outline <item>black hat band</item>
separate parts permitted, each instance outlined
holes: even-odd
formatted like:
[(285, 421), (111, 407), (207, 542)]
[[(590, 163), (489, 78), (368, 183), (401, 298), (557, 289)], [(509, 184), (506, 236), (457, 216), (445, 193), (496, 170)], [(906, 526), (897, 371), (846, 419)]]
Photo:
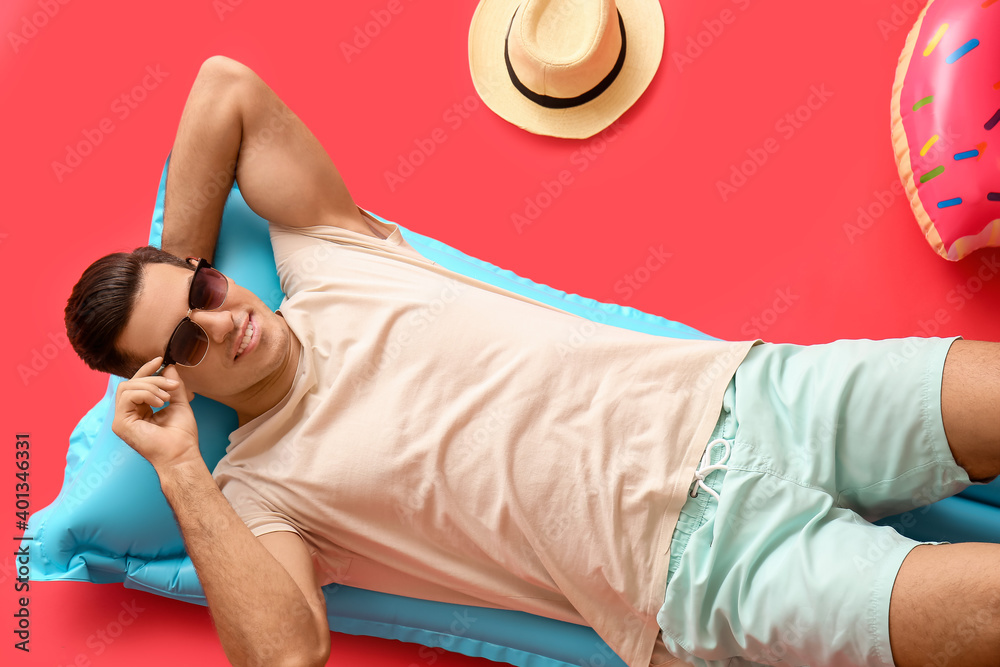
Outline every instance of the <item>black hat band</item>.
[(570, 98), (563, 98), (537, 94), (524, 85), (517, 77), (511, 64), (507, 44), (515, 15), (512, 17), (505, 40), (505, 62), (511, 80), (515, 88), (528, 99), (544, 107), (554, 109), (569, 108), (581, 105), (596, 98), (610, 86), (622, 69), (625, 60), (626, 50), (626, 40), (625, 27), (620, 12), (616, 8), (621, 35), (621, 49), (614, 67), (600, 82), (591, 89), (580, 95)]

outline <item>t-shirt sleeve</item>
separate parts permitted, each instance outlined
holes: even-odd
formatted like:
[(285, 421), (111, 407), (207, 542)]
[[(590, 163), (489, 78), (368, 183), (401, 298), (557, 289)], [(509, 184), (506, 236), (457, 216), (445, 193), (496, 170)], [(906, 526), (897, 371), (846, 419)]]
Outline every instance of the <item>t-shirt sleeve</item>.
[(290, 297), (300, 290), (307, 289), (308, 269), (311, 265), (314, 271), (317, 263), (328, 260), (330, 242), (311, 234), (303, 233), (303, 229), (283, 227), (269, 222), (269, 230), (280, 286), (286, 296)]
[(236, 513), (257, 538), (268, 533), (281, 531), (292, 532), (305, 539), (301, 531), (288, 516), (270, 503), (246, 483), (242, 480), (227, 475), (216, 479), (224, 496), (232, 506)]

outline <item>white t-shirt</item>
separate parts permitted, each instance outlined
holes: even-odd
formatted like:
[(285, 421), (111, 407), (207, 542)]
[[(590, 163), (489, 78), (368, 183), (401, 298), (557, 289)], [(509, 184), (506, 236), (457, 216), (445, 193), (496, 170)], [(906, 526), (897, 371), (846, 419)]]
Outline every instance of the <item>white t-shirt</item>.
[(281, 285), (287, 297), (278, 308), (302, 347), (297, 374), (287, 395), (273, 408), (237, 429), (213, 474), (225, 496), (256, 536), (281, 529), (298, 533), (310, 548), (322, 586), (332, 582), (410, 597), (461, 604), (514, 609), (592, 627), (630, 667), (647, 667), (663, 651), (655, 618), (664, 596), (670, 537), (719, 413), (724, 390), (754, 341), (728, 342), (671, 339), (600, 324), (447, 269), (421, 256), (403, 240), (397, 226), (370, 218), (369, 225), (386, 239), (331, 226), (269, 229)]

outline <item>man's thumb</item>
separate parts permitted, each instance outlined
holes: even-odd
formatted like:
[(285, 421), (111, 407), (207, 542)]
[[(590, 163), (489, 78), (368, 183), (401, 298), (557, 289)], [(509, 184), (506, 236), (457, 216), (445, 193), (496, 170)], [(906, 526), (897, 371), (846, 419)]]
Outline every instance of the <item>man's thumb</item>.
[(187, 389), (179, 374), (174, 366), (169, 366), (163, 374), (164, 377), (175, 380), (180, 384), (170, 393), (172, 394), (176, 393), (179, 397), (183, 397), (184, 402), (189, 403), (193, 402), (195, 396), (194, 392)]

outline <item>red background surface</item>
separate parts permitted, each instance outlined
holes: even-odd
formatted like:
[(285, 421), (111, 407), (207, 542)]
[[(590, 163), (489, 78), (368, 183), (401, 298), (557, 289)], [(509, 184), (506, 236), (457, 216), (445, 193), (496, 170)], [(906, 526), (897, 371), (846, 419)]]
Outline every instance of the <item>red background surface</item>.
[[(476, 2), (402, 0), (402, 10), (350, 59), (341, 50), (388, 0), (317, 3), (257, 0), (142, 2), (119, 0), (68, 1), (35, 32), (25, 27), (41, 9), (40, 0), (7, 0), (0, 4), (0, 88), (3, 92), (0, 242), (5, 300), (0, 471), (0, 502), (8, 536), (13, 534), (14, 433), (31, 432), (31, 509), (47, 506), (59, 492), (70, 430), (105, 391), (107, 377), (87, 369), (68, 346), (37, 363), (46, 345), (62, 336), (64, 302), (84, 267), (101, 255), (145, 244), (160, 174), (193, 78), (205, 57), (221, 53), (249, 65), (306, 122), (327, 149), (359, 205), (473, 255), (558, 289), (663, 315), (723, 338), (805, 343), (932, 334), (996, 340), (1000, 282), (992, 249), (952, 265), (934, 254), (924, 240), (900, 191), (889, 136), (889, 103), (897, 57), (923, 2), (896, 0), (843, 0), (835, 4), (776, 0), (693, 0), (665, 3), (666, 45), (660, 69), (642, 98), (620, 120), (613, 141), (556, 139), (529, 134), (502, 120), (478, 100), (468, 71), (467, 33)], [(225, 660), (206, 609), (108, 585), (41, 583), (31, 584), (31, 655), (13, 650), (11, 615), (15, 609), (12, 547), (0, 559), (0, 659), (27, 665), (223, 665)], [(488, 665), (395, 642), (337, 635), (330, 664), (409, 665)], [(115, 127), (78, 166), (59, 180), (51, 165), (108, 117)], [(402, 184), (390, 189), (384, 176), (438, 127), (447, 137)], [(779, 148), (725, 201), (716, 185), (771, 137)], [(574, 180), (519, 234), (511, 219), (566, 168)], [(147, 65), (169, 74), (124, 119), (111, 104), (142, 81)], [(832, 93), (790, 136), (775, 124), (807, 102), (813, 85)], [(93, 640), (132, 601), (144, 610), (112, 644)], [(671, 255), (659, 271), (635, 274), (650, 255), (650, 245)], [(871, 224), (858, 235), (847, 234), (865, 208), (872, 211)], [(627, 276), (645, 279), (635, 291), (622, 289)], [(681, 64), (673, 57), (690, 48), (693, 61)], [(464, 102), (466, 117), (444, 114)], [(734, 20), (714, 23), (727, 8)], [(25, 375), (34, 358), (41, 370)]]

